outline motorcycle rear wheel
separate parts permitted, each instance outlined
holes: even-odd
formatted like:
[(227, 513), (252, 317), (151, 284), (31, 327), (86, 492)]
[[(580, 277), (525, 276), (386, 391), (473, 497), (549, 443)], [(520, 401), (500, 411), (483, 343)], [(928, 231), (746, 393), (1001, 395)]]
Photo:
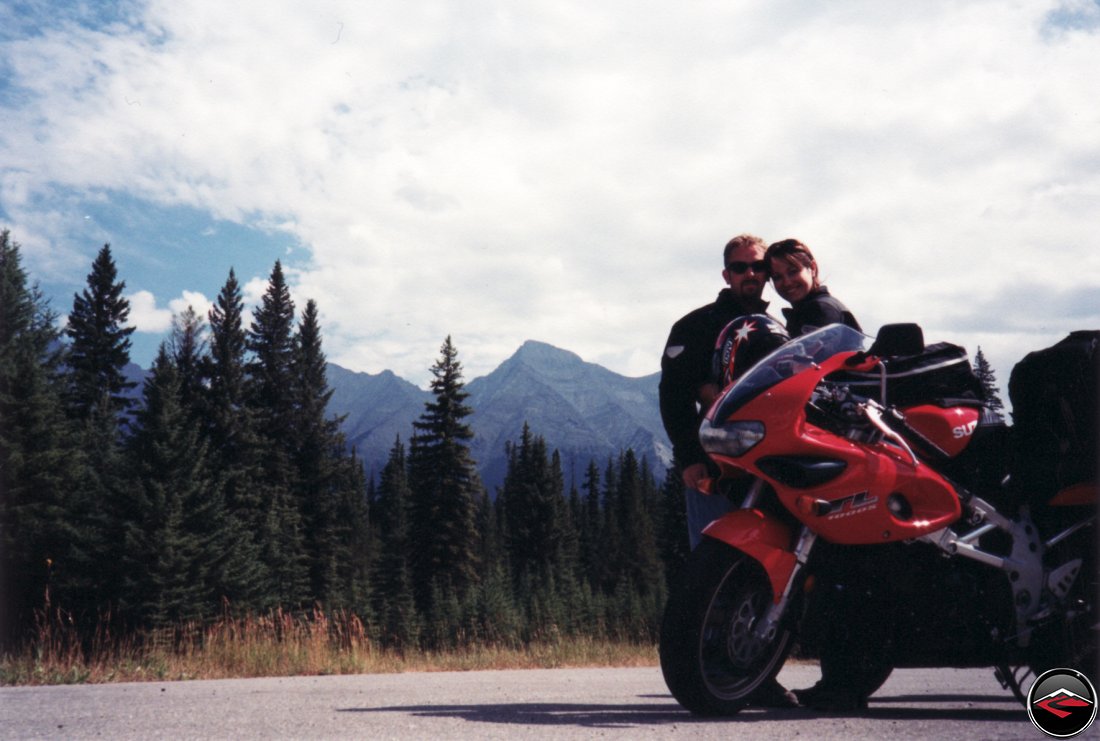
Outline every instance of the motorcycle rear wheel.
[(660, 661), (665, 681), (676, 700), (693, 714), (709, 716), (733, 716), (748, 704), (754, 691), (778, 674), (792, 646), (792, 631), (782, 623), (771, 640), (760, 640), (753, 635), (754, 628), (772, 603), (771, 585), (761, 565), (749, 556), (720, 541), (705, 538), (688, 559), (683, 577), (669, 598), (661, 628)]
[(1037, 677), (1050, 669), (1059, 668), (1077, 669), (1094, 681), (1098, 676), (1098, 629), (1093, 612), (1068, 620), (1061, 639), (1051, 639), (1049, 635), (1039, 634), (1038, 646), (1033, 648), (1031, 660), (1027, 663), (1001, 663), (995, 669), (995, 674), (1002, 685), (1010, 690), (1018, 701), (1026, 706), (1028, 692)]
[(1085, 557), (1079, 574), (1068, 596), (1059, 603), (1059, 616), (1036, 628), (1025, 661), (1003, 663), (996, 668), (998, 679), (1026, 706), (1028, 692), (1035, 679), (1049, 669), (1066, 668), (1078, 670), (1094, 681), (1100, 679), (1100, 608), (1097, 603), (1100, 592), (1100, 575), (1097, 568), (1097, 546), (1095, 529), (1089, 528), (1070, 540), (1063, 541), (1051, 555), (1050, 562), (1054, 564), (1064, 563), (1081, 553)]

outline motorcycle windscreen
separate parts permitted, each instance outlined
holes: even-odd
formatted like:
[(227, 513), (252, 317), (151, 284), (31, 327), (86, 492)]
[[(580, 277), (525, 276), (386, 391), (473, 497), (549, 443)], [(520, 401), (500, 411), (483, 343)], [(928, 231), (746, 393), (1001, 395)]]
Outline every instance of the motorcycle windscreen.
[(715, 403), (706, 416), (711, 421), (727, 420), (741, 407), (773, 386), (808, 368), (819, 364), (841, 352), (866, 351), (872, 342), (871, 338), (845, 325), (833, 324), (793, 339), (763, 358), (729, 387)]

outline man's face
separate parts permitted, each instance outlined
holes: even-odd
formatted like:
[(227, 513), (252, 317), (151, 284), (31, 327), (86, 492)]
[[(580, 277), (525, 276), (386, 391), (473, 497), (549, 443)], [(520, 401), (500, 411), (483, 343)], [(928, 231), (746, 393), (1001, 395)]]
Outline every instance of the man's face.
[(753, 302), (761, 298), (763, 289), (768, 279), (768, 274), (763, 260), (765, 249), (758, 245), (740, 245), (731, 251), (723, 277), (737, 298), (743, 301)]

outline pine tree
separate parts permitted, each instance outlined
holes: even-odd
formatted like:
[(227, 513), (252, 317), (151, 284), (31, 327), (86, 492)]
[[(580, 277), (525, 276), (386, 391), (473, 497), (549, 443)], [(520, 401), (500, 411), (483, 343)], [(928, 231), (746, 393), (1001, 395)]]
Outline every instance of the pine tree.
[[(208, 391), (208, 423), (215, 450), (229, 450), (231, 455), (221, 462), (223, 467), (235, 458), (243, 458), (243, 449), (251, 423), (250, 409), (247, 405), (246, 370), (245, 358), (246, 348), (246, 336), (242, 325), (243, 305), (239, 285), (231, 268), (227, 279), (208, 315), (211, 337), (203, 364), (203, 382)], [(259, 510), (259, 502), (253, 502), (251, 509)]]
[(426, 402), (424, 414), (415, 422), (409, 457), (413, 520), (412, 534), (414, 583), (418, 591), (418, 604), (424, 611), (434, 605), (432, 593), (434, 584), (436, 593), (449, 600), (452, 595), (460, 599), (477, 578), (477, 536), (474, 530), (477, 493), (481, 487), (467, 443), (474, 435), (465, 420), (473, 411), (464, 403), (467, 397), (456, 351), (448, 335), (441, 349), (441, 356), (431, 370), (433, 400)]
[(525, 422), (518, 447), (510, 445), (506, 475), (500, 495), (503, 500), (503, 526), (512, 569), (516, 575), (530, 578), (538, 576), (548, 577), (559, 564), (562, 532), (563, 495), (560, 489), (560, 481), (555, 481), (551, 473), (544, 439), (532, 435), (529, 427)]
[(992, 411), (1002, 412), (1004, 408), (1003, 402), (999, 395), (995, 373), (979, 346), (976, 352), (973, 363), (973, 369), (980, 382), (984, 392), (986, 404)]
[(189, 305), (182, 313), (172, 316), (172, 327), (167, 349), (179, 380), (181, 403), (191, 418), (197, 422), (205, 416), (204, 408), (206, 393), (203, 375), (204, 360), (208, 351), (205, 323)]
[(126, 380), (124, 370), (129, 361), (130, 337), (135, 328), (127, 326), (130, 304), (122, 295), (126, 283), (119, 280), (109, 245), (104, 245), (93, 263), (84, 292), (75, 296), (66, 331), (70, 341), (66, 357), (68, 413), (78, 425), (85, 469), (81, 474), (81, 484), (70, 497), (68, 516), (75, 532), (66, 564), (54, 570), (62, 602), (77, 615), (77, 621), (98, 621), (100, 612), (108, 608), (120, 591), (122, 575), (117, 569), (120, 544), (114, 535), (118, 524), (110, 519), (125, 485), (124, 461), (121, 449), (121, 437), (130, 404), (126, 393), (136, 385)]
[(280, 263), (276, 261), (266, 291), (253, 315), (253, 322), (247, 337), (247, 345), (254, 357), (248, 365), (250, 388), (249, 398), (259, 434), (259, 460), (261, 464), (265, 515), (260, 527), (261, 558), (270, 568), (273, 592), (279, 605), (298, 607), (309, 599), (309, 575), (300, 507), (295, 495), (297, 483), (292, 460), (296, 420), (293, 390), (294, 341), (293, 334), (294, 308)]
[(420, 628), (412, 586), (410, 524), (411, 493), (409, 488), (404, 444), (397, 438), (391, 450), (389, 458), (381, 473), (375, 502), (373, 506), (379, 541), (379, 553), (374, 579), (374, 592), (383, 640), (386, 644), (401, 647), (415, 647), (419, 640)]
[(569, 498), (565, 498), (564, 493), (565, 482), (562, 470), (562, 461), (560, 452), (555, 449), (551, 456), (550, 469), (553, 482), (552, 489), (560, 493), (558, 502), (560, 534), (555, 582), (562, 611), (561, 629), (572, 635), (581, 633), (585, 628), (583, 616), (580, 609), (582, 605), (582, 581), (578, 574), (580, 555), (580, 541), (576, 522), (574, 504), (579, 508), (579, 495), (575, 486), (571, 486)]
[(337, 531), (340, 537), (331, 552), (342, 554), (343, 559), (332, 568), (335, 580), (331, 602), (334, 607), (352, 609), (372, 630), (376, 621), (373, 606), (373, 593), (372, 574), (375, 557), (375, 539), (371, 524), (370, 504), (372, 497), (371, 485), (367, 482), (362, 464), (353, 449), (347, 454), (342, 443), (334, 484), (337, 500), (335, 504), (336, 518), (343, 524)]
[(527, 610), (529, 628), (537, 632), (559, 631), (567, 620), (566, 604), (574, 594), (573, 561), (566, 561), (566, 510), (559, 456), (555, 453), (552, 463), (547, 457), (545, 440), (531, 433), (529, 426), (525, 423), (518, 446), (509, 446), (509, 462), (504, 484), (499, 497), (503, 499), (501, 512), (517, 602)]
[(295, 338), (291, 388), (295, 419), (293, 427), (292, 460), (294, 468), (294, 494), (302, 518), (303, 538), (308, 557), (312, 598), (323, 603), (331, 602), (338, 585), (337, 568), (340, 561), (346, 562), (349, 556), (346, 552), (340, 553), (341, 529), (350, 524), (339, 519), (337, 514), (336, 463), (335, 455), (343, 440), (339, 432), (339, 420), (326, 420), (325, 413), (332, 391), (328, 388), (316, 304), (311, 299), (307, 304)]
[(130, 304), (122, 295), (126, 283), (117, 280), (117, 270), (108, 245), (104, 245), (93, 264), (87, 279), (87, 289), (75, 296), (66, 331), (71, 341), (67, 361), (70, 371), (70, 410), (75, 418), (86, 420), (99, 416), (113, 421), (130, 406), (125, 393), (135, 385), (126, 380), (123, 370), (129, 361), (130, 337), (135, 328), (125, 326), (129, 316)]
[(621, 531), (623, 535), (624, 580), (630, 587), (630, 621), (635, 627), (633, 637), (637, 639), (651, 639), (656, 637), (662, 609), (667, 592), (663, 564), (658, 556), (653, 515), (655, 509), (656, 487), (645, 461), (639, 463), (632, 449), (627, 449), (621, 459), (620, 492), (619, 498)]
[(477, 635), (482, 641), (491, 645), (512, 646), (518, 645), (523, 626), (519, 613), (514, 604), (510, 580), (502, 564), (495, 562), (486, 562), (483, 566), (484, 572), (477, 590), (476, 611), (476, 623)]
[(227, 545), (220, 532), (225, 526), (223, 494), (208, 466), (206, 446), (182, 402), (180, 375), (163, 344), (144, 387), (144, 405), (136, 416), (137, 430), (127, 443), (134, 480), (123, 490), (117, 516), (124, 546), (119, 565), (124, 580), (118, 607), (134, 623), (164, 626), (214, 615), (218, 608), (213, 582), (220, 554), (211, 544)]
[(266, 462), (277, 464), (272, 474), (289, 485), (291, 476), (285, 443), (293, 437), (295, 398), (291, 392), (293, 383), (295, 346), (293, 334), (294, 308), (280, 263), (276, 261), (260, 306), (254, 311), (252, 324), (247, 336), (247, 347), (254, 355), (247, 367), (251, 386), (251, 395), (261, 431), (268, 440), (284, 444), (271, 446), (281, 460), (271, 460)]
[(212, 467), (219, 473), (224, 493), (227, 524), (233, 539), (233, 547), (225, 550), (214, 579), (219, 595), (226, 600), (231, 611), (242, 613), (272, 607), (276, 602), (269, 569), (260, 557), (259, 537), (267, 515), (261, 494), (259, 448), (253, 408), (247, 403), (246, 336), (243, 327), (243, 304), (239, 285), (231, 268), (226, 282), (209, 312), (210, 339), (201, 364), (204, 393), (204, 428), (210, 449)]
[(668, 584), (671, 588), (673, 580), (679, 578), (684, 563), (690, 550), (687, 532), (686, 511), (684, 496), (684, 485), (681, 477), (675, 468), (669, 468), (660, 492), (660, 504), (657, 517), (657, 537), (658, 551), (663, 562)]
[(627, 449), (620, 460), (619, 492), (617, 497), (619, 530), (622, 534), (621, 563), (625, 577), (637, 594), (648, 595), (663, 589), (664, 581), (662, 566), (658, 558), (652, 520), (647, 503), (652, 485), (647, 472), (639, 466), (633, 450)]
[(327, 405), (332, 394), (328, 384), (316, 302), (308, 300), (295, 340), (292, 389), (295, 414), (293, 460), (295, 467), (295, 491), (302, 518), (311, 579), (311, 593), (314, 599), (330, 605), (346, 605), (348, 596), (343, 590), (355, 568), (351, 552), (352, 543), (366, 532), (363, 479), (359, 462), (349, 456), (345, 438), (340, 429), (342, 418), (326, 418)]
[(623, 551), (618, 499), (620, 491), (618, 478), (619, 470), (610, 458), (604, 468), (600, 532), (598, 540), (597, 571), (598, 580), (593, 584), (605, 594), (613, 594), (621, 579)]
[(601, 479), (599, 468), (594, 460), (587, 466), (583, 483), (584, 497), (584, 512), (578, 527), (581, 579), (591, 587), (597, 587), (601, 584), (602, 573), (601, 560), (602, 516), (600, 483)]
[(483, 488), (479, 493), (477, 504), (476, 521), (476, 529), (479, 535), (479, 542), (478, 561), (481, 565), (482, 580), (493, 570), (496, 565), (507, 571), (507, 560), (504, 544), (504, 534), (500, 524), (499, 503), (499, 496), (495, 502)]
[(586, 579), (584, 556), (586, 519), (585, 503), (575, 482), (571, 484), (567, 507), (567, 513), (570, 525), (570, 535), (571, 541), (568, 545), (569, 560), (573, 568), (573, 576), (578, 585), (582, 584)]
[(0, 647), (17, 638), (30, 625), (32, 610), (43, 608), (53, 564), (68, 564), (67, 552), (76, 534), (70, 529), (68, 493), (75, 489), (77, 452), (62, 406), (63, 385), (59, 375), (60, 358), (55, 314), (36, 287), (29, 286), (21, 262), (20, 247), (6, 230), (0, 232), (0, 596)]

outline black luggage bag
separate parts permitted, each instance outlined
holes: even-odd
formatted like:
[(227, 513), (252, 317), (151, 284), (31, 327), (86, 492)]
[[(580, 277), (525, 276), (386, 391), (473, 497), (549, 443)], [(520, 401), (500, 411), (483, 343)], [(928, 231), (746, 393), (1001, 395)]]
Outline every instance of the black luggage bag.
[(1035, 503), (1045, 502), (1062, 490), (1075, 485), (1096, 481), (1098, 454), (1097, 428), (1100, 415), (1100, 329), (1074, 332), (1051, 347), (1029, 353), (1012, 370), (1008, 386), (1013, 418), (1010, 470), (1014, 487), (1025, 500)]
[(925, 403), (935, 403), (947, 400), (967, 400), (978, 402), (985, 400), (983, 389), (970, 364), (966, 350), (958, 345), (942, 342), (928, 345), (919, 353), (886, 357), (883, 363), (885, 378), (881, 371), (865, 373), (844, 371), (830, 375), (828, 380), (843, 383), (857, 393), (877, 400), (885, 405), (902, 407)]

